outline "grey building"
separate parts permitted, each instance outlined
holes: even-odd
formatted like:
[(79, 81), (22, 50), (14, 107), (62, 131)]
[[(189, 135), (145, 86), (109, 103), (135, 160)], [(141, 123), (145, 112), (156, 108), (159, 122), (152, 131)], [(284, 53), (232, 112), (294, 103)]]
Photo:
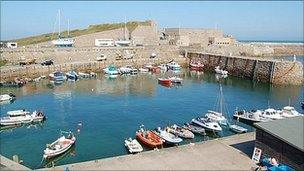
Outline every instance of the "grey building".
[(262, 155), (266, 155), (270, 157), (273, 157), (286, 164), (298, 170), (304, 170), (304, 145), (303, 141), (304, 123), (304, 116), (297, 116), (299, 117), (287, 118), (280, 120), (276, 120), (267, 122), (255, 123), (256, 129), (256, 147), (262, 149)]

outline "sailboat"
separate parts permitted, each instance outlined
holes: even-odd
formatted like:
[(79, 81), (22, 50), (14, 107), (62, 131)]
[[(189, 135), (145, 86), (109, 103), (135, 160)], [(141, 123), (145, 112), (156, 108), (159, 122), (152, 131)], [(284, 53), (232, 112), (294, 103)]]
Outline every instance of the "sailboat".
[(131, 42), (130, 40), (127, 40), (126, 36), (127, 32), (126, 34), (127, 29), (126, 24), (126, 19), (125, 17), (124, 28), (124, 40), (116, 40), (115, 42), (115, 46), (129, 46)]
[(210, 119), (212, 121), (217, 122), (222, 125), (227, 125), (227, 119), (224, 117), (223, 112), (223, 98), (222, 87), (220, 84), (219, 104), (220, 102), (220, 112), (209, 110), (208, 111), (205, 115), (205, 117)]
[(52, 41), (53, 44), (57, 47), (72, 47), (75, 42), (76, 41), (72, 38), (70, 38), (69, 31), (69, 19), (68, 22), (68, 38), (61, 37), (60, 26), (60, 9), (58, 12), (59, 23), (58, 26), (58, 39)]

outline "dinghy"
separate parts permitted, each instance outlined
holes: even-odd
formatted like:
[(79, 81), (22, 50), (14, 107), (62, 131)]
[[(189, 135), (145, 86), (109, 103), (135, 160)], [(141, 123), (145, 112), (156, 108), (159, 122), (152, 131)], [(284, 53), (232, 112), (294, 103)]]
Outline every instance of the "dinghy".
[(233, 125), (229, 125), (229, 129), (233, 131), (233, 132), (240, 133), (246, 133), (247, 131), (247, 129), (238, 125), (234, 124)]
[(178, 144), (183, 141), (182, 139), (177, 136), (173, 134), (168, 132), (168, 130), (162, 130), (159, 126), (157, 129), (157, 135), (162, 138), (165, 142), (165, 143), (170, 144), (174, 144), (174, 145)]
[[(44, 153), (43, 158), (47, 159), (61, 154), (69, 150), (76, 141), (76, 138), (72, 132), (70, 130), (69, 132), (61, 131), (61, 136), (55, 141), (51, 144), (46, 146), (48, 147), (44, 150)], [(67, 135), (64, 135), (65, 134)]]
[(136, 139), (128, 138), (130, 139), (127, 139), (123, 142), (125, 142), (125, 145), (128, 150), (131, 154), (136, 153), (142, 152), (143, 150), (143, 148), (142, 147)]
[(159, 136), (152, 131), (146, 130), (144, 129), (144, 125), (141, 125), (139, 130), (136, 133), (136, 139), (145, 145), (151, 148), (155, 148), (161, 146), (162, 146), (163, 142)]
[(194, 138), (194, 134), (190, 131), (175, 124), (170, 127), (167, 127), (168, 132), (173, 134), (179, 137), (183, 138), (192, 139)]
[(215, 132), (215, 133), (223, 131), (222, 130), (222, 129), (218, 123), (210, 120), (211, 119), (205, 118), (199, 118), (199, 117), (195, 119), (192, 119), (192, 123), (193, 123), (204, 128), (206, 129), (204, 130)]
[(183, 126), (184, 129), (187, 129), (192, 132), (196, 134), (206, 135), (205, 129), (204, 128), (193, 125), (194, 124), (185, 123)]

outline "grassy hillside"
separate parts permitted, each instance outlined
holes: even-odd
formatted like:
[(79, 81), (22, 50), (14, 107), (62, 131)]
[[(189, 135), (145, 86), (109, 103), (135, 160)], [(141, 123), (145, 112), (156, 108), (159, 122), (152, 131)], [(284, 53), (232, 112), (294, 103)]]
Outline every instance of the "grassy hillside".
[[(82, 30), (77, 29), (75, 30), (71, 30), (70, 32), (70, 36), (75, 37), (88, 34), (99, 32), (116, 29), (124, 27), (126, 25), (123, 23), (115, 23), (113, 24), (107, 24), (91, 25), (87, 28)], [(17, 42), (18, 44), (18, 46), (25, 46), (27, 45), (40, 43), (56, 39), (57, 38), (57, 34), (49, 33), (45, 34), (43, 34), (41, 35), (28, 37), (19, 39), (11, 40), (9, 41)], [(129, 21), (131, 22), (127, 22), (126, 26), (130, 33), (138, 26), (140, 25), (143, 26), (150, 26), (152, 22), (148, 21), (139, 22), (137, 21)], [(67, 36), (67, 31), (63, 31), (62, 33), (61, 31), (61, 36)]]

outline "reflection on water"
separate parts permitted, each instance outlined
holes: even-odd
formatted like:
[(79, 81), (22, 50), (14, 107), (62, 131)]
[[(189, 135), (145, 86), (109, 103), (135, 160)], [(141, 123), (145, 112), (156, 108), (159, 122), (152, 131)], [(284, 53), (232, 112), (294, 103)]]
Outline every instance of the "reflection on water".
[[(123, 142), (125, 138), (134, 137), (139, 125), (144, 124), (148, 130), (174, 124), (182, 124), (204, 114), (209, 110), (214, 110), (216, 99), (218, 95), (219, 83), (222, 84), (227, 111), (227, 118), (231, 118), (236, 107), (247, 109), (260, 109), (267, 108), (268, 103), (275, 108), (287, 105), (290, 97), (291, 104), (298, 110), (303, 113), (300, 107), (300, 102), (303, 98), (303, 86), (274, 86), (270, 84), (259, 83), (246, 79), (237, 78), (232, 76), (225, 78), (217, 78), (214, 73), (191, 71), (182, 71), (177, 73), (169, 72), (154, 74), (143, 74), (118, 76), (114, 79), (101, 75), (95, 79), (83, 79), (73, 82), (69, 81), (61, 84), (55, 84), (43, 79), (40, 83), (30, 83), (20, 88), (1, 88), (1, 94), (12, 92), (18, 97), (13, 104), (1, 105), (1, 116), (6, 115), (7, 111), (25, 108), (31, 111), (38, 109), (42, 109), (48, 118), (43, 124), (35, 127), (17, 127), (1, 132), (1, 144), (0, 149), (2, 154), (10, 158), (14, 155), (18, 154), (26, 166), (37, 169), (37, 165), (41, 166), (41, 158), (46, 145), (58, 137), (58, 130), (69, 130), (76, 131), (78, 123), (83, 123), (81, 131), (77, 136), (77, 145), (74, 147), (78, 155), (59, 158), (52, 163), (59, 165), (127, 154)], [(183, 78), (183, 84), (179, 86), (175, 85), (167, 87), (158, 84), (157, 78), (170, 76), (175, 75)], [(182, 142), (185, 143), (196, 142), (235, 134), (225, 127), (223, 132), (218, 135), (210, 134), (206, 136), (196, 136), (194, 140)], [(241, 123), (237, 124), (251, 131), (254, 129)]]

